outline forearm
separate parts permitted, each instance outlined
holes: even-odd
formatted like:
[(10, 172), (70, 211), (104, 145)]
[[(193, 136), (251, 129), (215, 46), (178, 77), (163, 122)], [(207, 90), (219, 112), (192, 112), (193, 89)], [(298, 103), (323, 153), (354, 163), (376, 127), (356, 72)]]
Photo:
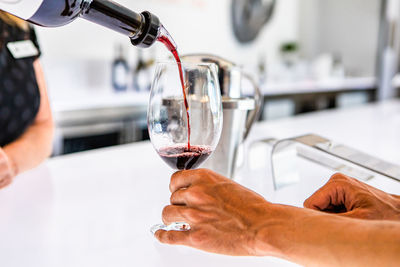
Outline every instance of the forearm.
[(335, 215), (304, 209), (280, 205), (272, 205), (271, 214), (275, 218), (281, 218), (274, 221), (266, 220), (268, 223), (258, 232), (254, 246), (258, 255), (275, 255), (308, 266), (318, 265), (331, 266), (395, 266), (400, 260), (400, 223), (387, 221), (369, 221), (346, 218)]
[(53, 128), (53, 123), (51, 118), (45, 121), (31, 125), (23, 135), (15, 141), (4, 147), (3, 148), (4, 151), (11, 160), (12, 161), (14, 170), (16, 174), (20, 173), (33, 168), (40, 164), (44, 160), (51, 154), (52, 146)]
[(24, 133), (20, 138), (6, 146), (3, 149), (9, 158), (13, 166), (14, 174), (17, 174), (33, 168), (39, 164), (51, 154), (52, 146), (52, 141), (54, 126), (47, 94), (43, 72), (38, 59), (33, 63), (41, 98), (40, 101), (40, 108), (33, 123)]

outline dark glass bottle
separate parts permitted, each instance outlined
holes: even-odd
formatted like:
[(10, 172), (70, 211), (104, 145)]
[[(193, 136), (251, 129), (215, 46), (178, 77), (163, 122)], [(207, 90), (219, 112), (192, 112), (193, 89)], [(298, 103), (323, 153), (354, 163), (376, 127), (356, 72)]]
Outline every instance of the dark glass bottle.
[(141, 47), (150, 47), (157, 39), (161, 24), (158, 18), (149, 12), (136, 13), (112, 1), (106, 0), (28, 0), (12, 1), (0, 0), (0, 9), (33, 23), (45, 27), (57, 27), (67, 24), (80, 17), (125, 35), (129, 37), (133, 45)]
[(114, 90), (117, 91), (126, 91), (128, 87), (128, 80), (129, 66), (126, 59), (123, 47), (120, 43), (116, 48), (116, 52), (117, 56), (114, 59), (112, 65), (112, 85)]

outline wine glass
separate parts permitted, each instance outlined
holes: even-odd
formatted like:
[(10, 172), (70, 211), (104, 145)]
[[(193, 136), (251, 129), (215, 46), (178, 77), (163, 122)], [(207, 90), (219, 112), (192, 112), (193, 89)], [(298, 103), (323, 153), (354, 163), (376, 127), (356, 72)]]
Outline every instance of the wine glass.
[[(218, 144), (222, 128), (222, 109), (220, 89), (217, 73), (217, 66), (213, 63), (183, 63), (168, 62), (164, 63), (157, 63), (151, 90), (148, 111), (148, 129), (151, 141), (155, 149), (162, 159), (174, 170), (184, 170), (197, 168), (210, 156)], [(183, 231), (191, 228), (186, 222), (177, 222), (170, 225), (159, 224), (150, 228), (153, 235), (158, 229)], [(180, 74), (179, 68), (183, 68)]]

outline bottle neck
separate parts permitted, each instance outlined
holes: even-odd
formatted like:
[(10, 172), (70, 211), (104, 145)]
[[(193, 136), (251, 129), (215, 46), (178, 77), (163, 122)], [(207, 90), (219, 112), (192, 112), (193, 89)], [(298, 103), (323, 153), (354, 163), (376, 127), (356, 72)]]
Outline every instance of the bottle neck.
[(85, 19), (108, 28), (114, 31), (116, 31), (129, 37), (133, 45), (143, 47), (149, 47), (156, 41), (160, 27), (160, 23), (157, 17), (148, 12), (144, 12), (139, 14), (124, 7), (114, 2), (107, 0), (83, 0), (81, 17)]
[(144, 23), (144, 19), (142, 15), (134, 12), (114, 2), (106, 0), (84, 0), (82, 10), (81, 17), (85, 19), (113, 30), (125, 35), (131, 38), (140, 33), (142, 27)]

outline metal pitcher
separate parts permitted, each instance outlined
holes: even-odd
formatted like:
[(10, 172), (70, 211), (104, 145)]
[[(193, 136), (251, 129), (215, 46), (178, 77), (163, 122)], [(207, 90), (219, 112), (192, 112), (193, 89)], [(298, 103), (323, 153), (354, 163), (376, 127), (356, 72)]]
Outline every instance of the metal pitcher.
[[(220, 140), (215, 150), (209, 159), (205, 163), (203, 167), (211, 169), (227, 177), (233, 178), (237, 161), (239, 147), (247, 136), (254, 122), (258, 119), (263, 101), (262, 95), (258, 86), (250, 76), (242, 71), (240, 67), (229, 61), (217, 56), (205, 54), (191, 54), (180, 57), (183, 61), (197, 63), (215, 63), (218, 67), (218, 74), (222, 97), (223, 115), (223, 127)], [(242, 79), (247, 79), (254, 89), (254, 96), (244, 96), (242, 93)]]

